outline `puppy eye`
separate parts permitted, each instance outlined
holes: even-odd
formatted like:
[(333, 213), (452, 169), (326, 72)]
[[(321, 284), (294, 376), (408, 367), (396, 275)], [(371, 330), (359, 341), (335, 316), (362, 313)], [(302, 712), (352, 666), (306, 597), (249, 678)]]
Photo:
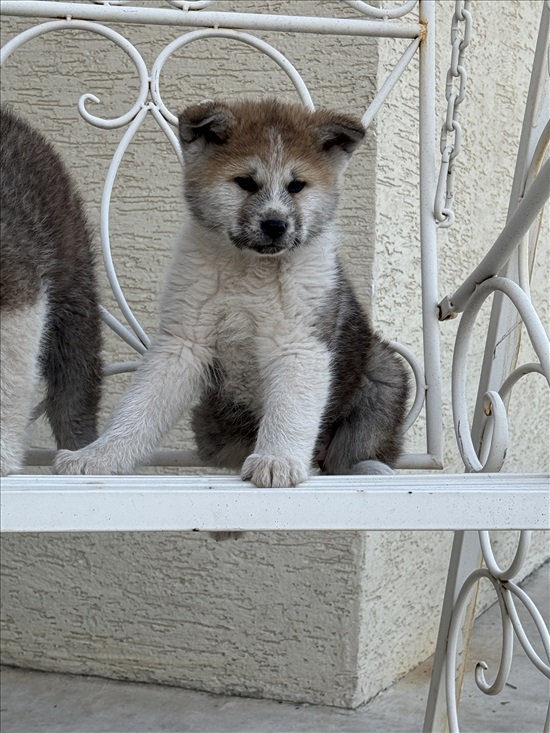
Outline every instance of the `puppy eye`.
[(248, 192), (253, 193), (257, 192), (260, 188), (258, 184), (254, 180), (253, 178), (248, 176), (249, 177), (238, 177), (234, 179), (235, 183), (242, 189)]
[(299, 180), (294, 180), (289, 183), (287, 187), (287, 191), (292, 194), (299, 193), (306, 185), (305, 181)]

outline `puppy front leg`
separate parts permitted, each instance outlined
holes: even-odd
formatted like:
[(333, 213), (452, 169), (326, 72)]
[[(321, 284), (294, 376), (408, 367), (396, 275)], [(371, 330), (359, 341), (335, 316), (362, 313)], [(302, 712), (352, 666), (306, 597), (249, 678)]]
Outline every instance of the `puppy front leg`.
[(293, 487), (307, 479), (322, 416), (328, 400), (330, 385), (330, 354), (317, 340), (297, 346), (279, 349), (260, 360), (260, 368), (264, 382), (264, 413), (260, 423), (255, 450), (245, 461), (241, 473), (242, 479), (250, 479), (257, 487)]
[(58, 452), (54, 465), (56, 473), (69, 474), (118, 474), (131, 473), (137, 464), (143, 462), (158, 444), (163, 436), (172, 428), (183, 413), (199, 395), (209, 358), (208, 351), (177, 337), (162, 334), (156, 340), (146, 354), (135, 375), (132, 384), (115, 409), (104, 432), (96, 441), (77, 451), (62, 450)]

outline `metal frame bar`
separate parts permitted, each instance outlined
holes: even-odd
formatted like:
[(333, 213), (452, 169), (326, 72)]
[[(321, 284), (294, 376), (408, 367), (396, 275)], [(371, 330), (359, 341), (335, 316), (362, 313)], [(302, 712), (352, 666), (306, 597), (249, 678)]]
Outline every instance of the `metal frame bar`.
[(205, 476), (12, 476), (4, 479), (1, 495), (1, 527), (4, 532), (170, 531), (213, 530), (436, 530), (463, 529), (550, 529), (550, 508), (548, 500), (548, 475), (459, 474), (453, 475), (403, 476), (371, 476), (368, 485), (362, 477), (313, 477), (299, 487), (291, 489), (259, 489), (235, 477)]
[(441, 384), (440, 351), (437, 302), (439, 296), (438, 287), (437, 225), (434, 215), (434, 206), (437, 184), (435, 157), (436, 144), (435, 117), (436, 101), (435, 78), (436, 63), (435, 50), (435, 5), (431, 2), (421, 2), (420, 7), (420, 20), (426, 30), (420, 47), (419, 62), (419, 137), (420, 159), (420, 214), (423, 341), (426, 387), (426, 413), (427, 451), (439, 468), (443, 466), (442, 396)]
[(397, 21), (327, 18), (231, 12), (189, 11), (161, 8), (133, 7), (85, 4), (66, 2), (54, 2), (46, 0), (2, 0), (2, 14), (35, 18), (49, 18), (53, 19), (77, 17), (83, 20), (117, 23), (168, 25), (173, 27), (222, 28), (246, 30), (312, 33), (378, 37), (401, 38), (413, 39), (423, 34), (423, 26), (416, 23)]
[(453, 294), (444, 300), (441, 306), (441, 320), (445, 320), (463, 311), (470, 298), (472, 297), (477, 286), (486, 280), (497, 275), (501, 269), (508, 261), (550, 197), (550, 159), (543, 166), (533, 182), (520, 201), (508, 220), (501, 233), (488, 253), (476, 268)]

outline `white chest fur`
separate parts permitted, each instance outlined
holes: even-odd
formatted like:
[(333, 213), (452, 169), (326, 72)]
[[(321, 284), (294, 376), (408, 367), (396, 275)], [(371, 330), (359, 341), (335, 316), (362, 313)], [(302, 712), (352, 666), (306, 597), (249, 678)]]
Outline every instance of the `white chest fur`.
[(260, 362), (273, 355), (313, 348), (325, 353), (326, 349), (315, 336), (315, 324), (319, 309), (330, 293), (335, 277), (335, 259), (332, 237), (325, 236), (307, 247), (298, 249), (279, 257), (261, 257), (252, 252), (239, 250), (218, 242), (198, 228), (192, 226), (183, 233), (168, 278), (161, 315), (161, 330), (176, 334), (200, 348), (208, 350), (211, 360), (221, 365), (225, 380), (224, 387), (235, 399), (257, 409), (261, 405), (263, 388)]

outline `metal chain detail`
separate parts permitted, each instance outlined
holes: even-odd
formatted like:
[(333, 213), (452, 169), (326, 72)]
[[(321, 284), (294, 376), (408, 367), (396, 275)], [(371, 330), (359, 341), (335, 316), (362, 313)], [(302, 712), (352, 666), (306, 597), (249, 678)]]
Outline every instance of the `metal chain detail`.
[[(471, 0), (456, 0), (451, 30), (451, 43), (452, 47), (450, 68), (447, 73), (446, 86), (447, 112), (441, 131), (440, 147), (441, 153), (441, 162), (434, 208), (435, 217), (440, 227), (450, 227), (454, 222), (455, 216), (452, 208), (454, 193), (454, 163), (461, 150), (462, 136), (462, 128), (458, 120), (458, 109), (465, 97), (467, 80), (467, 73), (464, 64), (464, 52), (470, 42), (472, 23)], [(462, 30), (462, 36), (460, 24), (464, 24)]]

